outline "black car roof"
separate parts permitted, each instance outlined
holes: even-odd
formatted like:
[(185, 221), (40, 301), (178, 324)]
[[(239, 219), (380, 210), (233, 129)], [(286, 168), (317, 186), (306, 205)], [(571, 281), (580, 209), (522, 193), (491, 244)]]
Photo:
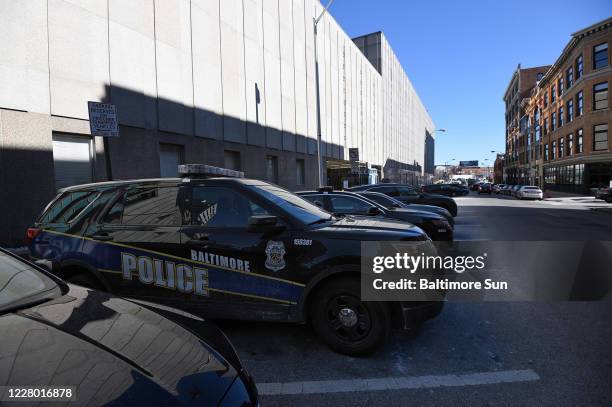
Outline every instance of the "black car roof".
[(114, 188), (127, 185), (140, 184), (174, 183), (188, 182), (200, 180), (215, 181), (230, 181), (250, 185), (265, 184), (265, 182), (253, 179), (236, 178), (228, 177), (208, 177), (204, 178), (196, 177), (188, 177), (180, 178), (156, 178), (146, 179), (124, 180), (106, 181), (94, 183), (83, 184), (66, 187), (58, 190), (59, 193), (69, 192), (73, 191), (94, 190), (105, 188)]

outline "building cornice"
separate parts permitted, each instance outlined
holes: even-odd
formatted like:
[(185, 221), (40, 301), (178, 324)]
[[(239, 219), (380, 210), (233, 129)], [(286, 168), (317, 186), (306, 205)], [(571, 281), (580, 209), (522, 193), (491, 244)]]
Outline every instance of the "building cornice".
[(539, 87), (544, 87), (550, 79), (553, 76), (557, 73), (561, 65), (563, 65), (571, 53), (577, 46), (580, 41), (584, 38), (610, 28), (612, 27), (612, 16), (611, 17), (576, 32), (572, 34), (572, 38), (565, 47), (560, 55), (538, 84)]

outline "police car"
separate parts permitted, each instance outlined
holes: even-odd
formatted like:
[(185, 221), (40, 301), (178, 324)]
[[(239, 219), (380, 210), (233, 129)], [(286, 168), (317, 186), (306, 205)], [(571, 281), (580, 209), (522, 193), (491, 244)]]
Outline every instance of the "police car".
[(101, 182), (64, 188), (45, 209), (35, 224), (27, 230), (30, 256), (70, 282), (111, 292), (117, 295), (163, 304), (213, 319), (245, 319), (311, 323), (317, 334), (333, 349), (348, 354), (365, 354), (373, 351), (382, 344), (392, 327), (408, 328), (438, 314), (442, 303), (401, 303), (363, 302), (360, 298), (360, 241), (410, 241), (429, 250), (432, 243), (424, 232), (416, 226), (389, 219), (369, 219), (337, 218), (281, 187), (258, 180), (245, 179), (241, 172), (196, 164), (180, 165), (181, 178)]

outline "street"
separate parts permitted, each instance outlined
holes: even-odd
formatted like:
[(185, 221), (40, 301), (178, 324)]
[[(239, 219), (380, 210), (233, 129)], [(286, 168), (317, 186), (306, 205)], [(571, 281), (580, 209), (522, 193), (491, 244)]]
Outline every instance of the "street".
[[(219, 323), (237, 349), (242, 360), (258, 384), (262, 405), (314, 405), (337, 406), (394, 405), (612, 405), (610, 385), (612, 378), (612, 320), (609, 315), (612, 308), (609, 302), (572, 303), (449, 303), (438, 318), (428, 322), (415, 332), (396, 331), (382, 350), (368, 358), (354, 358), (334, 353), (318, 341), (307, 326), (242, 322)], [(473, 192), (469, 196), (456, 198), (460, 213), (456, 219), (456, 240), (610, 240), (612, 236), (612, 212), (596, 202), (597, 210), (590, 209), (589, 205), (562, 201), (523, 201), (495, 195), (479, 196)]]

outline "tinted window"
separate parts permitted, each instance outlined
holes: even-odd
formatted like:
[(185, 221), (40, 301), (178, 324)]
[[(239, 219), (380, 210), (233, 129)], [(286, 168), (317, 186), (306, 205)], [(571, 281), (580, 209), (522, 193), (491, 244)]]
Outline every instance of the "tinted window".
[(324, 205), (322, 197), (317, 195), (302, 195), (303, 198), (320, 208), (324, 208)]
[(114, 205), (105, 217), (105, 223), (114, 223), (130, 225), (180, 226), (183, 218), (188, 217), (188, 211), (186, 211), (184, 205), (178, 205), (179, 200), (178, 197), (179, 187), (175, 186), (171, 187), (149, 186), (151, 187), (137, 187), (129, 189)]
[(280, 187), (273, 185), (261, 183), (248, 186), (248, 188), (273, 204), (279, 207), (298, 219), (302, 222), (308, 224), (322, 220), (328, 220), (332, 217), (326, 212), (302, 198)]
[(339, 195), (329, 195), (332, 211), (343, 214), (366, 214), (369, 209), (373, 206), (367, 202), (354, 197)]
[(0, 311), (6, 310), (17, 306), (46, 298), (50, 298), (61, 294), (61, 290), (53, 280), (35, 269), (28, 264), (0, 251)]
[(388, 208), (401, 205), (398, 202), (391, 198), (385, 195), (371, 194), (366, 194), (368, 193), (364, 194), (363, 194), (366, 198), (375, 202)]
[(246, 228), (250, 217), (257, 215), (270, 215), (267, 211), (256, 204), (243, 195), (236, 191), (228, 188), (220, 187), (197, 186), (193, 188), (192, 203), (192, 224), (210, 227), (237, 227)]
[(416, 196), (419, 194), (418, 193), (415, 189), (408, 187), (397, 187), (399, 196)]
[(398, 192), (395, 186), (381, 186), (379, 187), (375, 187), (370, 189), (370, 191), (375, 192), (386, 194), (390, 196), (398, 196)]
[(85, 207), (98, 198), (99, 194), (97, 191), (77, 191), (75, 192), (63, 193), (50, 206), (41, 217), (40, 222), (45, 224), (54, 223), (64, 223), (69, 222), (77, 217), (77, 216)]

